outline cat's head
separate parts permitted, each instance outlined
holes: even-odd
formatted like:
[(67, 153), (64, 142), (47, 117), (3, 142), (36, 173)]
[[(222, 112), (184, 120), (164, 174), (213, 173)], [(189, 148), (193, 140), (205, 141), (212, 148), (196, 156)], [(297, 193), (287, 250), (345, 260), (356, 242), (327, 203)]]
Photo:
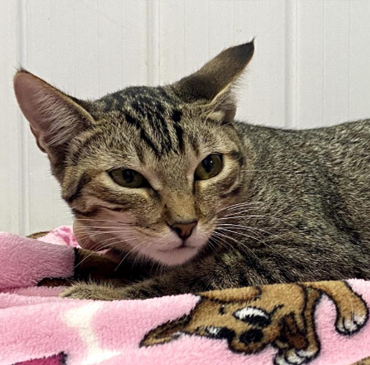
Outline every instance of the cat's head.
[(70, 206), (76, 218), (75, 231), (81, 245), (87, 248), (101, 249), (111, 247), (143, 256), (167, 265), (178, 265), (190, 260), (204, 247), (214, 231), (221, 210), (237, 201), (245, 186), (243, 170), (245, 163), (245, 152), (233, 124), (236, 108), (232, 92), (233, 84), (243, 71), (253, 55), (254, 47), (252, 42), (225, 50), (195, 73), (173, 84), (162, 87), (130, 87), (93, 101), (82, 101), (67, 95), (27, 71), (21, 70), (15, 75), (14, 84), (17, 99), (23, 113), (30, 123), (31, 130), (41, 150), (47, 153), (53, 173), (61, 185), (63, 198)]

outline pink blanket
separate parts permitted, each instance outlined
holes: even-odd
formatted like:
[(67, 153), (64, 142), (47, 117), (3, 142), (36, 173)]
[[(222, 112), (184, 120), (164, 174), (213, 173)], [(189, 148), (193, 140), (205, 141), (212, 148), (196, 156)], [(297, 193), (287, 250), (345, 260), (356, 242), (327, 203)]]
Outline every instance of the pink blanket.
[(368, 308), (370, 304), (370, 282), (359, 280), (349, 280), (345, 282), (327, 282), (271, 285), (257, 288), (233, 289), (144, 300), (106, 302), (65, 299), (57, 297), (62, 289), (36, 286), (45, 278), (73, 278), (77, 245), (70, 227), (59, 227), (41, 240), (34, 240), (0, 232), (0, 365), (86, 365), (159, 364), (183, 365), (200, 364), (289, 365), (293, 364), (332, 365), (349, 365), (362, 360), (361, 364), (368, 364), (366, 358), (370, 356), (370, 322), (368, 318)]

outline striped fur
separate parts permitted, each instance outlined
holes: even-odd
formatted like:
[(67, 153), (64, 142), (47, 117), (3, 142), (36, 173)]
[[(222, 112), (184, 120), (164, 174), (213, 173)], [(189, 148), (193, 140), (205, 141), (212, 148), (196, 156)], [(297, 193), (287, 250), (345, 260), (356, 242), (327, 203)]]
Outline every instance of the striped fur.
[[(254, 43), (247, 43), (224, 51), (195, 73), (173, 84), (159, 87), (130, 87), (94, 101), (81, 101), (66, 95), (20, 70), (15, 79), (15, 89), (19, 103), (30, 123), (39, 145), (48, 153), (54, 174), (61, 184), (63, 197), (70, 206), (75, 216), (75, 232), (82, 246), (92, 249), (112, 247), (122, 255), (123, 264), (144, 265), (139, 280), (147, 279), (120, 291), (121, 298), (142, 298), (162, 295), (277, 282), (327, 280), (353, 277), (370, 279), (370, 179), (369, 175), (370, 155), (368, 144), (370, 137), (370, 120), (360, 121), (334, 127), (303, 131), (281, 130), (250, 125), (234, 121), (236, 106), (232, 87), (252, 57)], [(110, 178), (109, 171), (119, 168), (131, 169), (139, 172), (149, 181), (150, 187), (135, 189), (122, 188)], [(194, 171), (204, 158), (213, 153), (223, 154), (223, 167), (220, 174), (208, 180), (194, 181)], [(177, 222), (199, 222), (182, 249), (179, 239), (170, 227)], [(76, 286), (65, 295), (77, 297), (101, 297), (102, 290), (92, 285), (87, 287)], [(50, 108), (42, 94), (51, 92), (56, 101), (54, 113), (46, 113)], [(35, 101), (26, 90), (37, 88), (40, 99)], [(58, 120), (59, 111), (68, 113), (68, 122)], [(62, 139), (58, 140), (56, 130), (60, 130)], [(64, 133), (69, 133), (68, 145)], [(67, 97), (71, 101), (66, 110)], [(106, 299), (116, 298), (114, 293)]]

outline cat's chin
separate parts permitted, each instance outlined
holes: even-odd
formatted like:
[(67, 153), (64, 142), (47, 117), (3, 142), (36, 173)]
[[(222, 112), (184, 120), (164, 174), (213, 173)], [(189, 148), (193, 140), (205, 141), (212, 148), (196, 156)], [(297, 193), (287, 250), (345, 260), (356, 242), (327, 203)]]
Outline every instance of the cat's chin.
[(168, 250), (156, 250), (154, 249), (150, 250), (146, 250), (145, 255), (151, 259), (155, 261), (159, 262), (165, 265), (172, 266), (181, 265), (189, 261), (197, 254), (199, 249), (196, 247), (184, 246), (186, 247), (181, 247)]

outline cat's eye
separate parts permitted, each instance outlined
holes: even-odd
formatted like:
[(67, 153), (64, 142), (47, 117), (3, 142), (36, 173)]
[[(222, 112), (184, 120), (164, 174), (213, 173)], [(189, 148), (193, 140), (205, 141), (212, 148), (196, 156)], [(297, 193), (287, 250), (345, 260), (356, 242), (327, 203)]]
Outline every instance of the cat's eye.
[(218, 154), (212, 154), (203, 159), (202, 161), (198, 166), (196, 170), (195, 171), (195, 180), (206, 180), (211, 178), (214, 177), (219, 174), (223, 167), (223, 162), (222, 155)]
[(118, 184), (123, 187), (130, 188), (141, 188), (149, 185), (148, 181), (139, 173), (133, 170), (129, 169), (117, 169), (110, 171), (109, 174), (113, 180), (115, 182)]

